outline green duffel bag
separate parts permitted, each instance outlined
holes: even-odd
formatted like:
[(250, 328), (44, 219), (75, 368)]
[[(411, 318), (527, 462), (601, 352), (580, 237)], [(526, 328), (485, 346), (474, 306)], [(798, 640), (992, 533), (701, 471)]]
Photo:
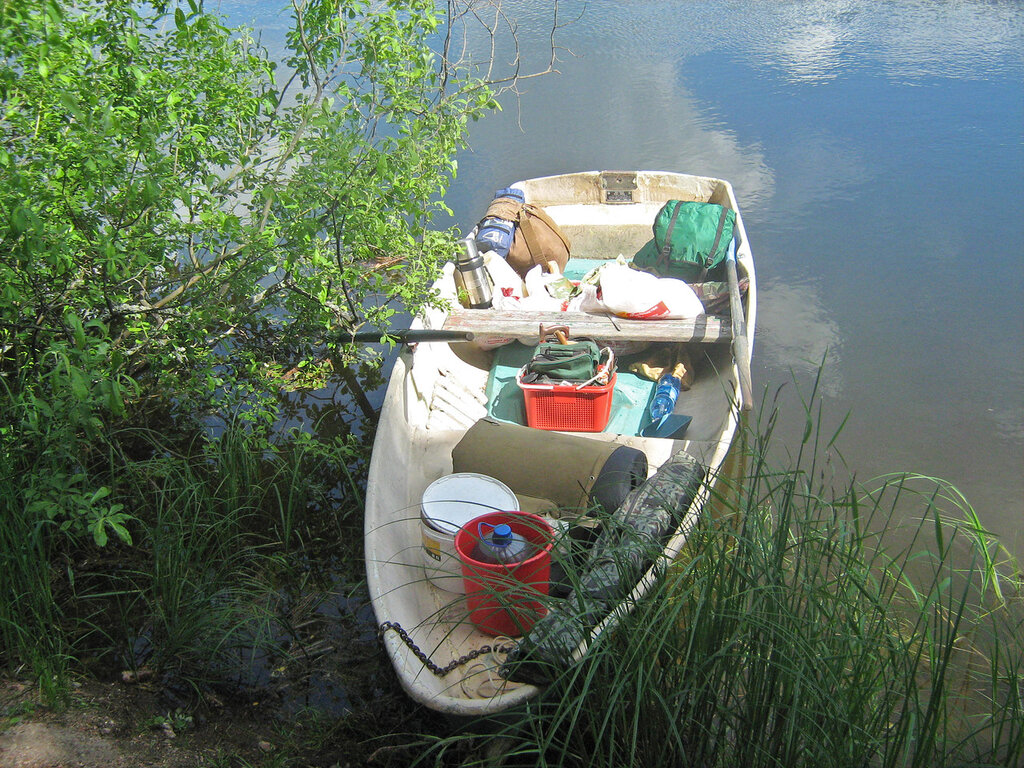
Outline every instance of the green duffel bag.
[(566, 381), (579, 382), (588, 381), (595, 376), (600, 359), (600, 352), (596, 343), (589, 339), (581, 339), (564, 344), (557, 342), (544, 342), (538, 345), (522, 379), (524, 383), (540, 383), (554, 381)]
[(708, 273), (724, 262), (733, 236), (735, 212), (718, 204), (669, 200), (657, 214), (653, 227), (654, 237), (638, 251), (633, 260), (634, 266), (661, 277), (669, 277), (691, 282), (702, 282), (708, 279)]

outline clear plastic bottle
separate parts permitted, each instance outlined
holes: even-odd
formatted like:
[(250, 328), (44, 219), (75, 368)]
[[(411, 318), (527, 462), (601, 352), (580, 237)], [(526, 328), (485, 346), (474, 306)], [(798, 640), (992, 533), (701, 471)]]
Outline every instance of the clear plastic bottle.
[(672, 374), (665, 374), (659, 379), (655, 395), (650, 407), (650, 413), (652, 420), (656, 421), (673, 412), (681, 389), (681, 380)]
[(489, 524), (481, 522), (478, 526), (479, 543), (473, 552), (473, 558), (483, 563), (498, 564), (514, 564), (527, 559), (532, 555), (533, 546), (521, 535), (513, 532), (509, 525), (503, 523), (493, 526), (488, 536), (484, 533)]

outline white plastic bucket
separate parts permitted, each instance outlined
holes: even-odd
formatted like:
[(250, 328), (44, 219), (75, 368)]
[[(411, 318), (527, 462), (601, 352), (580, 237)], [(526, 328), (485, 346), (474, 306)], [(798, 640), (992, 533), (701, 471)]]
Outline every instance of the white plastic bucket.
[(504, 484), (495, 478), (475, 473), (455, 473), (441, 478), (430, 484), (423, 494), (421, 510), (422, 557), (426, 577), (437, 587), (456, 593), (465, 593), (461, 564), (454, 543), (455, 535), (464, 524), (485, 513), (497, 511), (519, 511), (519, 503), (514, 493)]

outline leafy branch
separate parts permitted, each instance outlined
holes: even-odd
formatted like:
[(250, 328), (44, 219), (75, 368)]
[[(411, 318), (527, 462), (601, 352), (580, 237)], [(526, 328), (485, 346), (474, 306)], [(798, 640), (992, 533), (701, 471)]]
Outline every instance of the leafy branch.
[[(28, 370), (45, 364), (47, 350), (70, 339), (65, 317), (74, 316), (89, 327), (88, 342), (108, 350), (90, 376), (139, 375), (150, 390), (186, 395), (198, 402), (223, 397), (225, 354), (235, 377), (273, 360), (275, 347), (317, 356), (334, 332), (367, 323), (384, 326), (400, 305), (412, 312), (433, 300), (428, 289), (455, 236), (431, 228), (455, 171), (455, 153), (465, 145), (468, 125), (498, 106), (497, 97), (523, 79), (555, 71), (558, 4), (553, 5), (550, 60), (525, 74), (517, 26), (497, 0), (452, 0), (439, 12), (432, 0), (293, 0), (286, 52), (273, 56), (245, 30), (230, 29), (194, 1), (143, 8), (116, 2), (53, 0), (27, 0), (0, 9), (0, 375), (29, 382)], [(467, 52), (482, 30), (490, 52), (478, 63)], [(512, 47), (511, 63), (498, 67), (499, 38)], [(458, 56), (451, 56), (455, 37), (463, 37)]]

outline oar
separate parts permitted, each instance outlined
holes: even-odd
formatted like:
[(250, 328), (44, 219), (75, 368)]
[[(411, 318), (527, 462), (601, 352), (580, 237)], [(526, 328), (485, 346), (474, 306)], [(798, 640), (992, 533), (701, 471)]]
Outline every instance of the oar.
[(339, 334), (336, 339), (342, 343), (371, 343), (380, 342), (382, 338), (391, 339), (398, 343), (407, 344), (427, 342), (452, 342), (471, 341), (476, 337), (473, 332), (463, 331), (432, 329), (392, 329), (394, 330), (382, 331), (378, 330)]
[(731, 312), (733, 342), (732, 347), (739, 373), (740, 405), (742, 410), (749, 411), (753, 409), (753, 401), (751, 375), (749, 362), (750, 356), (745, 321), (739, 287), (737, 272), (735, 252), (735, 240), (728, 249), (726, 260)]

